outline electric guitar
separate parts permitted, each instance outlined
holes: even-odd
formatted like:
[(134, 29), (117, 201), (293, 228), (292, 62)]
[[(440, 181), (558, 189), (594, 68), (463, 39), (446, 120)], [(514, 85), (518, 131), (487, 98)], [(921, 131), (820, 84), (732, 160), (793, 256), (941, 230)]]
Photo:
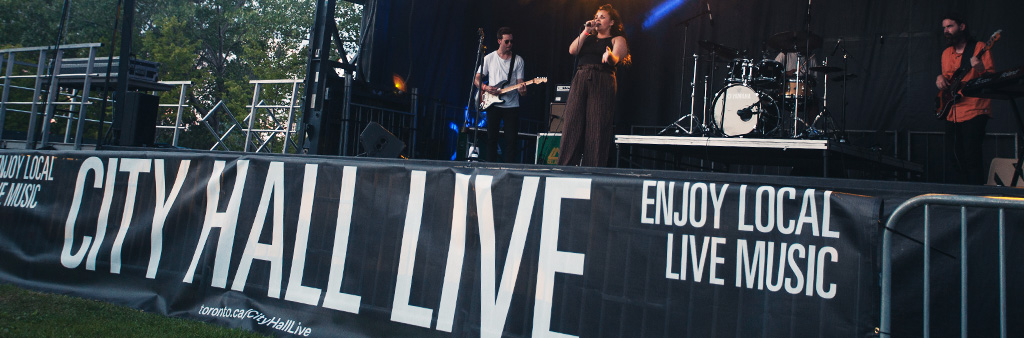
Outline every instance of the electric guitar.
[[(964, 86), (963, 78), (969, 73), (972, 68), (968, 61), (968, 64), (962, 65), (953, 75), (949, 80), (949, 87), (945, 90), (939, 92), (936, 99), (937, 109), (935, 117), (940, 120), (945, 120), (954, 105), (960, 101), (963, 97), (960, 91)], [(995, 41), (1000, 39), (1002, 30), (996, 30), (981, 49), (976, 55), (979, 59), (991, 48)], [(962, 57), (970, 57), (966, 55)]]
[(508, 80), (503, 81), (494, 86), (495, 87), (503, 88), (499, 90), (497, 95), (482, 91), (479, 100), (479, 109), (482, 110), (486, 109), (492, 105), (498, 103), (502, 103), (506, 101), (501, 97), (507, 93), (525, 86), (535, 84), (547, 82), (547, 77), (537, 77), (537, 78), (514, 85), (506, 87)]

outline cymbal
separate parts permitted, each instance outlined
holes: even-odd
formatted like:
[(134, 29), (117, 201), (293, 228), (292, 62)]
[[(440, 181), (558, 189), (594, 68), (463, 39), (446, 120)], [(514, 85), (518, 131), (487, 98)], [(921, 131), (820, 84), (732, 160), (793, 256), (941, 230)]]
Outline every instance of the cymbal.
[(858, 74), (848, 74), (846, 75), (840, 75), (830, 78), (830, 81), (836, 82), (843, 81), (849, 81), (858, 78)]
[(822, 37), (812, 32), (802, 31), (785, 31), (772, 35), (768, 40), (768, 46), (777, 51), (782, 52), (797, 52), (806, 53), (809, 46), (810, 51), (821, 47), (823, 41)]
[(808, 68), (812, 71), (826, 73), (831, 73), (840, 72), (844, 70), (843, 68), (831, 66), (817, 66)]
[(698, 42), (700, 47), (716, 54), (716, 56), (727, 59), (737, 58), (740, 54), (738, 50), (719, 44), (706, 40), (702, 40)]

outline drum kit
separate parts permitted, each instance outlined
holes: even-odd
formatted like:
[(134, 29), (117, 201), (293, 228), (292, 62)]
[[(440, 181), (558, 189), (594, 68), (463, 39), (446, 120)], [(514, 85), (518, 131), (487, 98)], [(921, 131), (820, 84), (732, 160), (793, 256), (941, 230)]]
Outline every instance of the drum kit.
[[(691, 82), (691, 103), (690, 112), (660, 131), (659, 136), (670, 133), (708, 136), (831, 139), (841, 137), (831, 113), (827, 110), (828, 82), (842, 81), (844, 89), (843, 99), (845, 104), (845, 82), (854, 79), (857, 75), (845, 73), (845, 68), (816, 63), (813, 56), (808, 59), (808, 52), (821, 47), (823, 39), (814, 33), (788, 31), (772, 35), (768, 40), (759, 59), (745, 57), (745, 52), (713, 42), (704, 40), (697, 43), (707, 54), (693, 54), (693, 78)], [(702, 82), (704, 95), (703, 110), (697, 107), (698, 78), (697, 74), (702, 58), (709, 59), (710, 67)], [(725, 63), (724, 86), (712, 95), (715, 77), (714, 72), (720, 63)], [(816, 91), (818, 75), (824, 75), (824, 86), (820, 101)], [(776, 54), (780, 56), (773, 59), (767, 56)]]

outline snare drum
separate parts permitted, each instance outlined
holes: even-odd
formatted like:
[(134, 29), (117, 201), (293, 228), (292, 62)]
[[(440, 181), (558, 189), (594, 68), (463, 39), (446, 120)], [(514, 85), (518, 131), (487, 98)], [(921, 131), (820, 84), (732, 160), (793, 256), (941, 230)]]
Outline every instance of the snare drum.
[(740, 84), (733, 84), (723, 89), (716, 95), (713, 106), (713, 117), (716, 127), (726, 136), (741, 136), (750, 134), (771, 135), (778, 128), (779, 110), (771, 96), (762, 93), (748, 86)]
[(786, 99), (793, 99), (795, 98), (806, 99), (814, 97), (814, 93), (815, 81), (809, 81), (814, 79), (808, 79), (808, 81), (799, 81), (799, 91), (798, 88), (798, 84), (797, 79), (788, 79), (786, 88), (784, 95)]
[(745, 59), (737, 58), (732, 60), (728, 67), (726, 77), (726, 82), (734, 84), (737, 83), (745, 83), (751, 81), (754, 71), (754, 62), (750, 59)]

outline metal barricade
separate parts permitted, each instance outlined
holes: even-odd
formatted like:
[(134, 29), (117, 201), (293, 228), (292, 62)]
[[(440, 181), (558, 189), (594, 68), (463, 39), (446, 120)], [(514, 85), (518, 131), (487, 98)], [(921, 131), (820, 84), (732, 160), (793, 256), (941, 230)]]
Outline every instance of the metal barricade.
[(930, 256), (931, 240), (929, 236), (930, 206), (951, 206), (960, 208), (960, 274), (961, 300), (960, 321), (961, 337), (967, 337), (968, 328), (967, 315), (968, 294), (967, 289), (968, 268), (967, 263), (967, 207), (999, 209), (998, 249), (999, 255), (999, 289), (1000, 337), (1007, 337), (1006, 294), (1006, 250), (1005, 243), (1006, 209), (1024, 210), (1024, 199), (1018, 198), (966, 196), (950, 195), (928, 194), (912, 198), (897, 207), (886, 223), (886, 230), (883, 235), (882, 252), (881, 295), (881, 316), (878, 331), (880, 337), (891, 337), (892, 293), (892, 237), (894, 227), (905, 214), (920, 206), (924, 206), (923, 259), (923, 337), (930, 337), (930, 300), (931, 284), (929, 280), (931, 267)]

